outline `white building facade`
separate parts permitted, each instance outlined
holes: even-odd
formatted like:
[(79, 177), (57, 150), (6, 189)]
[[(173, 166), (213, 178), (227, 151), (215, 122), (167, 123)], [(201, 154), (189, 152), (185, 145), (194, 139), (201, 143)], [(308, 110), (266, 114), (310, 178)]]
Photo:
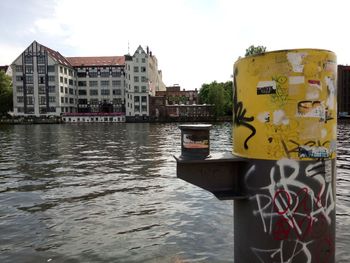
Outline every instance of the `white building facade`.
[(35, 41), (12, 63), (13, 93), (14, 115), (17, 116), (59, 116), (61, 113), (70, 111), (72, 112), (76, 111), (77, 98), (76, 87), (76, 80), (75, 71), (66, 59), (58, 52), (41, 45)]
[(152, 55), (147, 46), (146, 52), (140, 45), (132, 56), (126, 54), (125, 59), (126, 85), (126, 117), (133, 116), (149, 116), (149, 96), (155, 96), (155, 92), (161, 90), (167, 90), (162, 80), (161, 71), (158, 70), (158, 65), (156, 57)]
[(77, 104), (78, 112), (83, 113), (92, 113), (103, 112), (107, 113), (118, 112), (125, 112), (125, 74), (124, 69), (125, 65), (124, 60), (125, 62), (124, 56), (110, 56), (108, 57), (67, 57), (67, 59), (74, 68), (77, 75), (77, 86), (78, 102)]
[[(149, 117), (149, 96), (155, 95), (155, 91), (165, 90), (165, 86), (162, 80), (161, 72), (158, 68), (157, 58), (147, 49), (146, 53), (140, 45), (133, 55), (101, 57), (64, 57), (58, 52), (44, 46), (34, 41), (11, 65), (13, 73), (13, 84), (14, 116), (70, 116), (75, 120), (81, 119), (93, 121), (93, 115), (104, 113), (114, 116), (120, 116), (124, 115), (131, 118), (140, 116)], [(79, 117), (75, 118), (74, 113)]]

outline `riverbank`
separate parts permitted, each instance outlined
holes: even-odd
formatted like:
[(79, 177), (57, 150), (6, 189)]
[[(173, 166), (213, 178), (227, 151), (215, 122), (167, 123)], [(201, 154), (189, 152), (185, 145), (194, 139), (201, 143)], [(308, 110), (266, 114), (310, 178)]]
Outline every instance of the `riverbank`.
[(46, 118), (40, 117), (15, 117), (11, 118), (4, 118), (0, 119), (0, 124), (14, 125), (19, 124), (55, 124), (64, 123), (61, 117), (50, 117)]
[[(145, 117), (139, 116), (141, 117), (126, 117), (125, 120), (126, 123), (163, 123), (186, 122), (232, 122), (232, 116), (222, 116), (218, 117), (208, 116), (182, 116), (161, 118), (151, 117)], [(12, 125), (27, 124), (56, 124), (77, 122), (78, 123), (84, 123), (83, 118), (79, 119), (76, 121), (65, 121), (63, 117), (14, 117), (12, 118), (4, 118), (0, 119), (0, 124)], [(110, 122), (108, 117), (107, 121), (101, 120), (95, 122)]]

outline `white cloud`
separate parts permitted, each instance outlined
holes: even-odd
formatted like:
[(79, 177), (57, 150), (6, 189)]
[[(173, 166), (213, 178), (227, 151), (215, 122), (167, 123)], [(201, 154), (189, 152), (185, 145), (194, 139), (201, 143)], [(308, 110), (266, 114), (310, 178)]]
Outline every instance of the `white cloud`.
[(26, 47), (27, 46), (23, 46), (13, 45), (9, 44), (0, 42), (0, 65), (10, 65), (23, 51)]
[(65, 31), (62, 26), (61, 21), (57, 19), (41, 18), (37, 20), (36, 20), (34, 24), (35, 28), (34, 26), (33, 32), (40, 32), (40, 34), (45, 34), (50, 37), (61, 37), (66, 36), (68, 32)]

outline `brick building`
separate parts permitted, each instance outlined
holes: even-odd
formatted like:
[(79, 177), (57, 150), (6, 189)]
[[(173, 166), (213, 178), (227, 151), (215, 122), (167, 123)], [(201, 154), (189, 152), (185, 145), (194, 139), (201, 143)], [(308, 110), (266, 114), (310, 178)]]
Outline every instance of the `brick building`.
[(338, 114), (341, 117), (350, 115), (350, 66), (344, 65), (338, 65), (338, 72), (337, 87), (338, 85), (337, 94)]

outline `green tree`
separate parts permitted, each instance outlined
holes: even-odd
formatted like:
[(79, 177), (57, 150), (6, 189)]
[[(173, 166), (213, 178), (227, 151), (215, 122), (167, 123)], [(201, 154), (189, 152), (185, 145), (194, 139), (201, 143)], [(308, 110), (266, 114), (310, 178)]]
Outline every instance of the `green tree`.
[(246, 49), (245, 57), (249, 56), (254, 55), (262, 54), (266, 52), (266, 47), (264, 46), (257, 46), (251, 45), (250, 47)]
[(199, 96), (198, 94), (199, 99), (199, 103), (202, 104), (209, 104), (208, 97), (209, 90), (210, 88), (210, 84), (202, 84), (202, 86), (199, 92)]
[(203, 104), (211, 104), (215, 105), (214, 112), (216, 116), (228, 115), (232, 115), (232, 105), (233, 101), (232, 88), (232, 81), (222, 82), (219, 83), (215, 81), (209, 84), (203, 84), (199, 92), (199, 102)]
[(6, 115), (8, 111), (9, 111), (13, 109), (13, 93), (11, 85), (11, 78), (4, 73), (6, 72), (0, 71), (0, 116)]
[(233, 83), (232, 81), (228, 81), (224, 83), (223, 82), (223, 87), (225, 91), (225, 99), (226, 97), (225, 104), (225, 114), (228, 115), (232, 115), (233, 109)]
[(217, 83), (215, 82), (213, 82), (211, 87), (209, 90), (208, 95), (208, 99), (209, 103), (215, 105), (214, 110), (214, 114), (217, 116), (221, 116), (225, 114), (225, 92), (223, 87)]

